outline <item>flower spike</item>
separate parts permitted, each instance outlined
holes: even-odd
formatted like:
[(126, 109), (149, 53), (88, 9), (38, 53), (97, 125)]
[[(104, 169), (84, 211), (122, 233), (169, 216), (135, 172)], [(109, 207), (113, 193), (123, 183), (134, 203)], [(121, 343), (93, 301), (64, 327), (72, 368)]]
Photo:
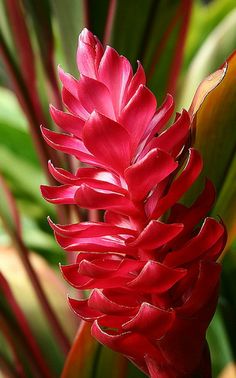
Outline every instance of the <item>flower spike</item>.
[(51, 115), (54, 121), (66, 134), (60, 134), (43, 129), (43, 137), (52, 148), (74, 156), (87, 165), (72, 173), (49, 164), (49, 170), (61, 185), (56, 187), (42, 187), (42, 194), (50, 203), (73, 204), (89, 209), (101, 209), (105, 211), (104, 222), (85, 222), (67, 225), (57, 225), (49, 220), (57, 241), (65, 251), (78, 251), (76, 264), (60, 267), (65, 279), (78, 290), (91, 289), (89, 298), (85, 300), (69, 299), (71, 307), (79, 317), (91, 323), (92, 335), (103, 344), (123, 354), (150, 377), (164, 377), (187, 378), (196, 374), (209, 378), (209, 360), (205, 334), (216, 307), (221, 267), (216, 261), (225, 246), (226, 231), (221, 223), (211, 218), (204, 218), (212, 207), (215, 196), (214, 187), (208, 179), (204, 190), (190, 207), (177, 203), (199, 176), (203, 165), (199, 152), (189, 147), (190, 133), (190, 116), (185, 110), (178, 114), (172, 126), (166, 127), (174, 108), (173, 98), (169, 95), (158, 109), (154, 95), (145, 85), (146, 80), (143, 68), (139, 62), (135, 75), (128, 60), (110, 47), (103, 48), (98, 39), (85, 28), (79, 38), (77, 62), (81, 77), (77, 80), (59, 69), (59, 73), (63, 86), (63, 100), (69, 112), (65, 113), (51, 106)]

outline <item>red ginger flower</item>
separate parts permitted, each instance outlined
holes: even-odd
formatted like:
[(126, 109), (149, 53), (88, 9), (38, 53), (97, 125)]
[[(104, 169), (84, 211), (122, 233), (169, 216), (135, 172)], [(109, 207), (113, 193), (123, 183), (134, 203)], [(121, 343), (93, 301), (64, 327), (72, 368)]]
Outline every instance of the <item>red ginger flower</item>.
[(74, 204), (89, 209), (105, 209), (104, 222), (85, 222), (67, 225), (57, 225), (50, 222), (58, 242), (66, 251), (79, 251), (76, 264), (61, 267), (65, 279), (78, 290), (92, 289), (87, 300), (70, 299), (70, 304), (79, 317), (92, 323), (92, 334), (98, 341), (123, 354), (147, 374), (152, 377), (164, 378), (191, 377), (200, 372), (203, 377), (211, 377), (205, 334), (216, 307), (221, 266), (216, 261), (225, 244), (226, 233), (222, 224), (209, 217), (199, 224), (212, 207), (216, 195), (211, 181), (206, 181), (204, 190), (191, 206), (187, 207), (177, 202), (192, 185), (202, 170), (202, 161), (200, 155), (193, 147), (188, 150), (190, 135), (190, 119), (187, 111), (178, 114), (173, 125), (166, 129), (166, 124), (172, 114), (174, 106), (172, 97), (168, 95), (163, 104), (156, 110), (156, 98), (145, 85), (145, 74), (140, 62), (134, 76), (130, 63), (109, 46), (104, 50), (97, 38), (85, 28), (80, 35), (77, 60), (80, 77), (79, 81), (59, 69), (59, 73), (63, 86), (62, 95), (68, 114), (51, 107), (51, 115), (55, 123), (67, 133), (61, 134), (43, 129), (43, 135), (48, 144), (59, 151), (72, 155), (89, 166), (78, 169), (75, 174), (49, 164), (50, 173), (63, 185), (55, 187), (42, 186), (42, 194), (49, 202), (61, 204)]

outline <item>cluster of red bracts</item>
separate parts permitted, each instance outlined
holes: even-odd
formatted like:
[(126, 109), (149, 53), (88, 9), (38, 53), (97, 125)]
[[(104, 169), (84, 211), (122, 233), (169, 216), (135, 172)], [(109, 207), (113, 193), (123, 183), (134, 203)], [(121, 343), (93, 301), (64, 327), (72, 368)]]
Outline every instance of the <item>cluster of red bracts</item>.
[(145, 74), (140, 63), (134, 76), (129, 61), (109, 46), (104, 50), (98, 39), (85, 29), (80, 35), (77, 59), (80, 76), (78, 80), (58, 69), (63, 86), (63, 101), (69, 112), (65, 113), (52, 107), (51, 114), (54, 121), (67, 134), (60, 134), (43, 129), (43, 135), (48, 144), (58, 150), (74, 156), (86, 165), (79, 168), (75, 174), (49, 164), (50, 173), (63, 185), (55, 187), (42, 187), (43, 196), (50, 202), (60, 204), (74, 204), (87, 209), (105, 209), (104, 222), (84, 222), (68, 225), (56, 225), (50, 222), (58, 242), (65, 251), (79, 251), (75, 264), (61, 267), (64, 276), (71, 285), (80, 290), (92, 289), (87, 300), (70, 299), (70, 304), (79, 317), (92, 323), (92, 334), (98, 341), (123, 354), (147, 374), (152, 377), (164, 378), (191, 377), (198, 373), (207, 378), (211, 376), (205, 333), (216, 307), (221, 266), (215, 262), (225, 246), (226, 233), (222, 224), (211, 218), (203, 219), (212, 207), (215, 196), (213, 185), (207, 180), (204, 190), (190, 207), (177, 203), (198, 177), (202, 169), (202, 161), (198, 152), (192, 147), (188, 151), (190, 135), (190, 119), (186, 110), (179, 114), (171, 127), (165, 128), (172, 115), (174, 106), (172, 97), (168, 95), (162, 105), (156, 110), (156, 99), (145, 85)]

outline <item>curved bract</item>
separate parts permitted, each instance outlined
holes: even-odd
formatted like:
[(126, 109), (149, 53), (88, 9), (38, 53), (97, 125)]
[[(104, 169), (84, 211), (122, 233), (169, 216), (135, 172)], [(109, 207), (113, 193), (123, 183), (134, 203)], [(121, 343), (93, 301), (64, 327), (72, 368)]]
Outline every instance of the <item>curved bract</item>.
[(70, 304), (79, 317), (92, 323), (92, 334), (98, 341), (123, 354), (147, 374), (152, 377), (189, 377), (200, 371), (203, 377), (211, 377), (205, 334), (216, 307), (221, 266), (216, 262), (225, 245), (226, 232), (222, 223), (210, 218), (204, 219), (214, 203), (215, 193), (213, 185), (207, 179), (204, 190), (190, 207), (180, 204), (179, 200), (197, 179), (202, 169), (202, 160), (198, 151), (190, 147), (190, 120), (188, 112), (184, 110), (177, 115), (173, 124), (167, 127), (174, 108), (173, 98), (169, 95), (158, 109), (153, 93), (146, 87), (145, 73), (140, 62), (134, 75), (127, 59), (108, 46), (105, 50), (93, 34), (84, 28), (79, 38), (77, 61), (80, 77), (79, 81), (59, 68), (59, 73), (63, 86), (62, 95), (68, 114), (51, 107), (51, 116), (65, 134), (42, 129), (43, 136), (49, 145), (58, 150), (73, 156), (86, 165), (72, 173), (49, 164), (50, 173), (62, 185), (53, 187), (42, 186), (42, 195), (50, 202), (60, 204), (73, 204), (88, 209), (105, 209), (104, 222), (85, 222), (67, 225), (56, 225), (50, 220), (56, 239), (64, 250), (78, 252), (76, 264), (61, 267), (65, 279), (78, 290), (91, 289), (89, 298), (83, 300), (69, 299)]

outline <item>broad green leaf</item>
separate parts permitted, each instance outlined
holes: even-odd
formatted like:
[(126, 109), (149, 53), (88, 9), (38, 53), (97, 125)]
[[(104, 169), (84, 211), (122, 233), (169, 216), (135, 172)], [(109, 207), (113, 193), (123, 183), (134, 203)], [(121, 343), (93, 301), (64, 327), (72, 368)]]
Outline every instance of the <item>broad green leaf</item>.
[(218, 69), (236, 47), (236, 36), (235, 32), (236, 26), (236, 9), (234, 9), (215, 27), (204, 42), (200, 47), (199, 50), (192, 60), (188, 70), (183, 78), (181, 86), (182, 90), (179, 97), (179, 104), (184, 107), (188, 107), (200, 82), (211, 73)]
[(231, 349), (234, 356), (234, 361), (236, 361), (236, 341), (235, 336), (236, 328), (236, 324), (234, 320), (236, 317), (236, 295), (235, 286), (236, 264), (236, 238), (226, 253), (223, 260), (222, 278), (221, 289), (222, 300), (220, 302), (222, 314), (224, 319), (225, 329), (227, 330), (228, 338), (231, 344)]
[(22, 220), (22, 227), (23, 239), (28, 249), (37, 253), (44, 257), (47, 262), (55, 265), (58, 270), (58, 263), (65, 263), (66, 257), (64, 252), (58, 245), (55, 241), (51, 228), (48, 227), (47, 232), (41, 229), (38, 224), (31, 219), (24, 217)]
[(0, 135), (0, 149), (8, 149), (15, 155), (17, 159), (21, 159), (27, 162), (27, 161), (39, 171), (39, 164), (38, 159), (33, 146), (32, 141), (27, 131), (17, 127), (17, 119), (15, 124), (3, 123), (0, 118), (1, 137)]
[(44, 214), (46, 209), (46, 211), (53, 212), (52, 207), (42, 199), (39, 188), (41, 183), (45, 181), (42, 174), (39, 169), (32, 165), (27, 161), (19, 158), (6, 148), (2, 146), (0, 150), (0, 170), (8, 180), (12, 191), (16, 198), (25, 198), (30, 204), (31, 202), (34, 209), (36, 203), (38, 208), (38, 213)]
[(121, 0), (117, 2), (110, 43), (119, 53), (127, 57), (134, 66), (137, 59), (141, 59), (148, 42), (148, 29), (151, 18), (156, 10), (152, 0), (147, 0), (144, 5), (143, 0), (136, 0), (127, 1)]
[(213, 372), (213, 376), (216, 377), (219, 373), (228, 363), (234, 361), (233, 356), (224, 323), (220, 309), (218, 308), (213, 319), (211, 324), (208, 330), (207, 336), (207, 340), (208, 340), (211, 353), (212, 364)]
[[(0, 124), (5, 124), (9, 125), (9, 127), (12, 127), (23, 130), (27, 130), (27, 122), (23, 113), (16, 98), (16, 97), (13, 92), (5, 88), (0, 88)], [(0, 134), (0, 143), (4, 143), (8, 142)], [(2, 130), (2, 125), (1, 126), (1, 132)]]
[(23, 0), (25, 7), (32, 19), (33, 23), (33, 27), (35, 31), (37, 40), (39, 45), (42, 62), (48, 74), (53, 67), (52, 66), (53, 47), (54, 43), (52, 30), (51, 19), (51, 11), (50, 4), (48, 0), (41, 0), (40, 2), (29, 0)]
[(83, 1), (81, 0), (72, 0), (68, 1), (60, 0), (51, 0), (53, 10), (54, 10), (56, 18), (59, 28), (60, 35), (60, 39), (64, 53), (67, 66), (71, 74), (77, 74), (76, 61), (76, 56), (77, 44), (78, 36), (81, 30), (84, 26)]
[(199, 0), (193, 2), (193, 10), (188, 33), (186, 43), (185, 56), (184, 63), (184, 67), (187, 68), (198, 51), (204, 43), (208, 36), (221, 22), (227, 14), (235, 8), (235, 0), (215, 0), (206, 2)]
[[(91, 29), (96, 36), (102, 41), (104, 41), (104, 34), (106, 31), (107, 24), (110, 5), (111, 7), (114, 3), (114, 11), (118, 5), (119, 8), (119, 5), (120, 1), (118, 1), (116, 5), (114, 1), (115, 0), (100, 0), (99, 2), (96, 0), (91, 0), (84, 2), (84, 9), (85, 20), (88, 25), (86, 26)], [(86, 20), (86, 13), (87, 15), (88, 20)], [(127, 4), (128, 7), (128, 1), (126, 4)]]
[(111, 45), (115, 47), (119, 53), (128, 57), (134, 66), (137, 59), (141, 60), (147, 73), (148, 82), (150, 87), (159, 99), (163, 99), (167, 90), (175, 93), (175, 88), (177, 79), (181, 65), (182, 57), (182, 50), (186, 35), (185, 35), (191, 10), (192, 1), (184, 1), (180, 2), (177, 0), (146, 1), (145, 3), (141, 0), (137, 1), (133, 0), (129, 2), (122, 0), (117, 3), (114, 20), (114, 24), (111, 37)]
[(220, 215), (225, 223), (227, 227), (228, 231), (228, 244), (229, 246), (236, 236), (236, 153), (227, 171), (227, 175), (224, 182), (221, 190), (215, 205), (213, 213), (214, 216)]

